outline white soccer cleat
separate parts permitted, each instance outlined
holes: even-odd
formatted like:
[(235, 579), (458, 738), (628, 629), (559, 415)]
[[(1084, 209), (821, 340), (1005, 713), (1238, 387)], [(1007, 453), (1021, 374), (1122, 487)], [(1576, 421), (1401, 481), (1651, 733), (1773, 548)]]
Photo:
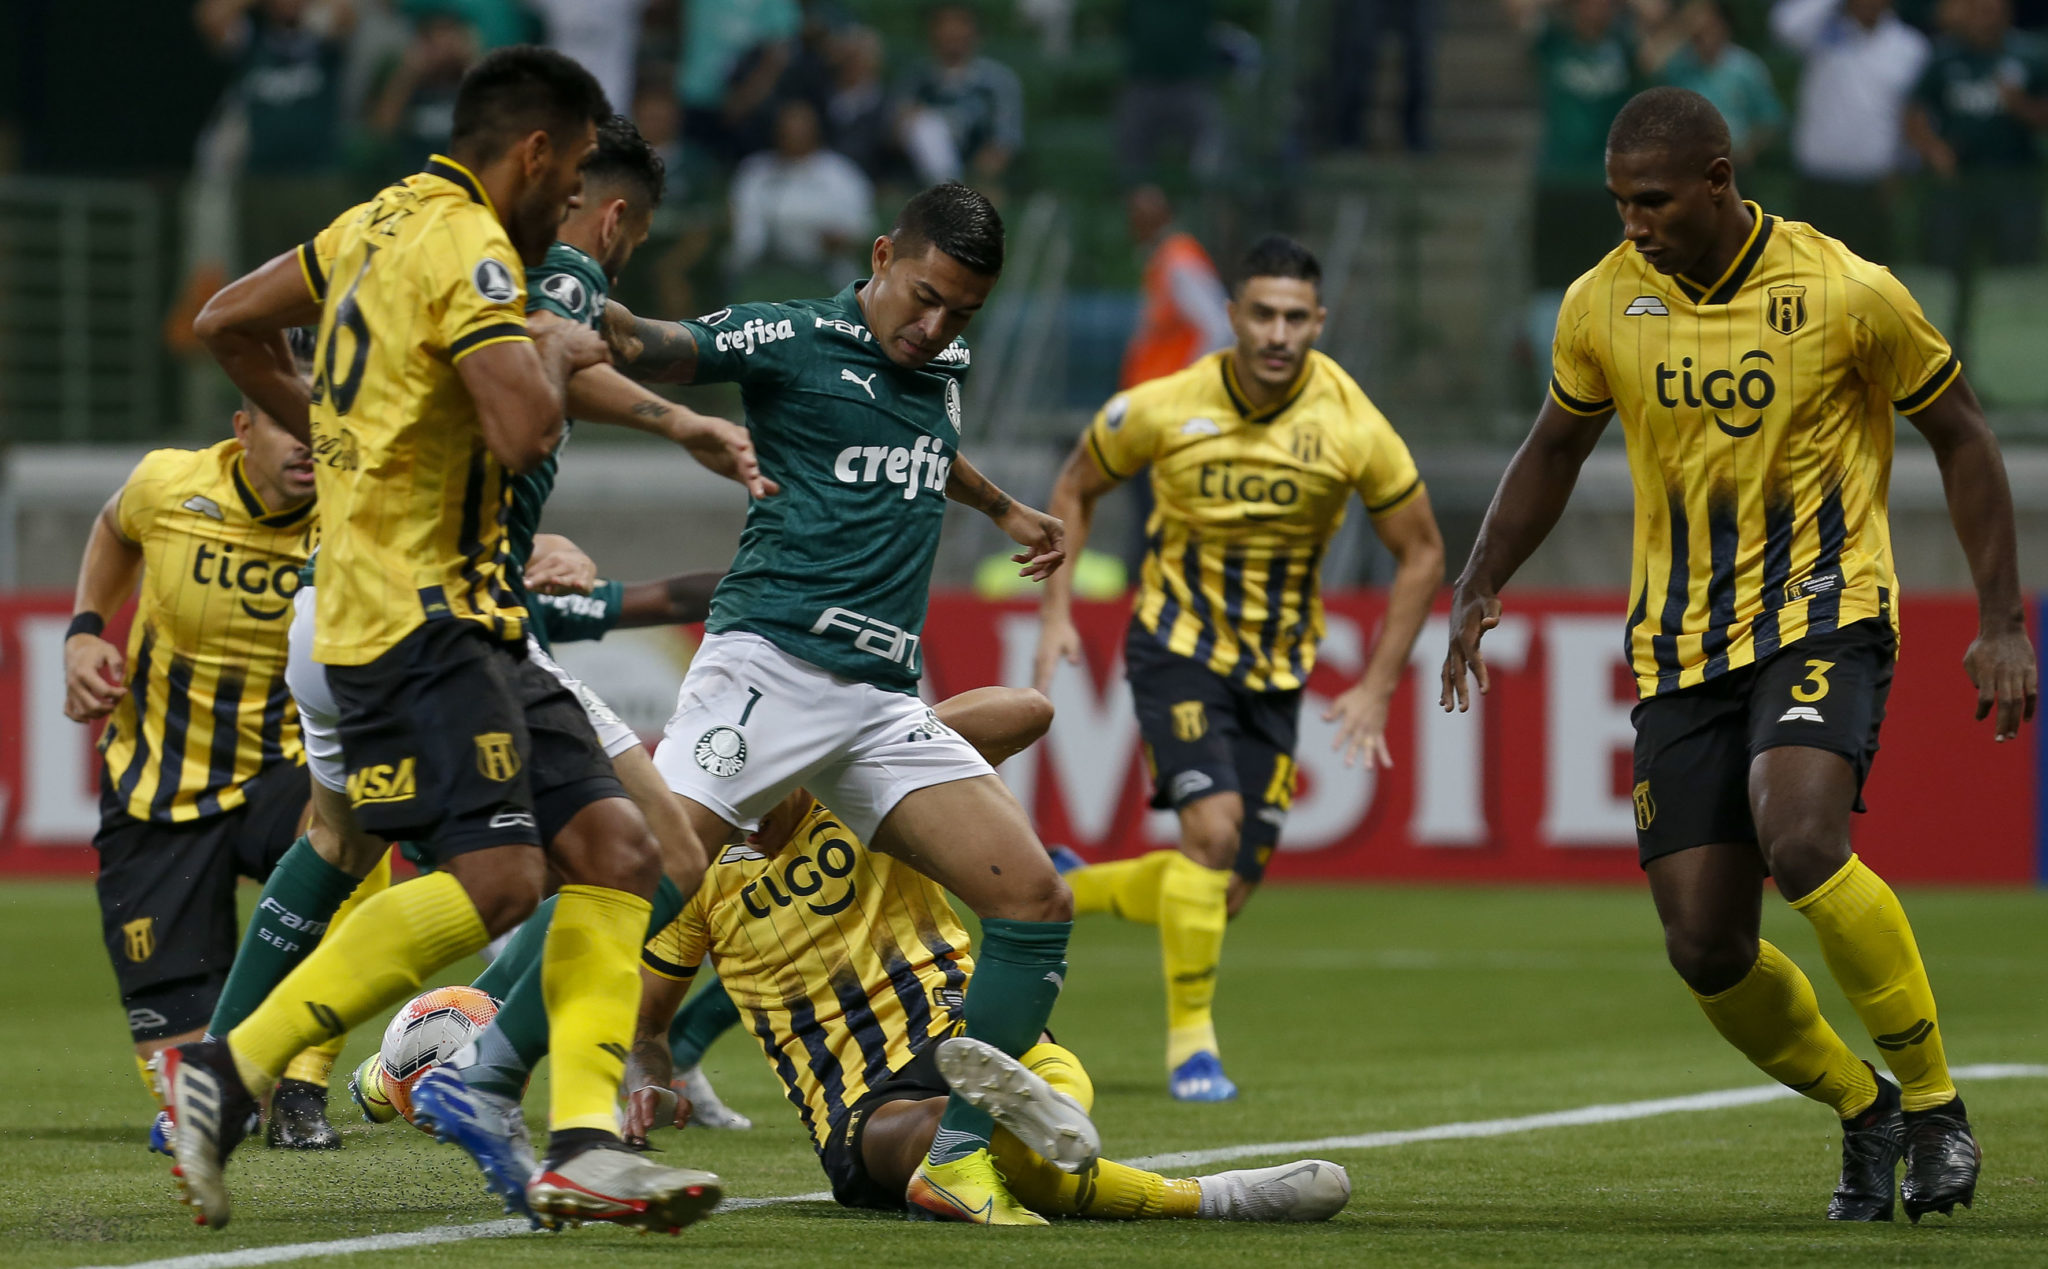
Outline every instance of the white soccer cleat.
[(537, 1218), (550, 1229), (590, 1221), (604, 1221), (655, 1232), (674, 1233), (709, 1214), (722, 1197), (721, 1181), (709, 1172), (665, 1167), (622, 1147), (599, 1146), (586, 1149), (562, 1163), (543, 1165), (526, 1187), (525, 1198)]
[(1306, 1160), (1264, 1168), (1237, 1170), (1197, 1178), (1202, 1190), (1201, 1215), (1205, 1219), (1269, 1222), (1321, 1221), (1331, 1219), (1347, 1205), (1352, 1190), (1345, 1168), (1324, 1160)]
[(681, 1073), (672, 1082), (673, 1090), (690, 1101), (692, 1108), (689, 1122), (694, 1125), (721, 1130), (750, 1130), (753, 1126), (751, 1119), (723, 1103), (699, 1064)]
[(1080, 1102), (1059, 1091), (1015, 1058), (994, 1046), (970, 1037), (954, 1037), (941, 1042), (936, 1064), (952, 1090), (978, 1109), (985, 1112), (1029, 1149), (1067, 1173), (1077, 1173), (1100, 1157), (1100, 1135)]

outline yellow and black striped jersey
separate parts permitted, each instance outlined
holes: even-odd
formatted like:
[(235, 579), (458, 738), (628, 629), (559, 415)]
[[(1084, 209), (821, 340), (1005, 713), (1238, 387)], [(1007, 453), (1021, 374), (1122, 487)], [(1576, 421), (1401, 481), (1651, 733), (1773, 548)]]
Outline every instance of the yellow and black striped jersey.
[(292, 599), (317, 526), (314, 502), (276, 511), (266, 506), (246, 475), (241, 444), (231, 439), (202, 450), (163, 449), (146, 454), (119, 493), (116, 517), (121, 535), (142, 547), (144, 570), (128, 645), (128, 688), (101, 735), (105, 801), (144, 821), (189, 822), (236, 808), (245, 800), (245, 783), (272, 763), (303, 763), (297, 714), (284, 683)]
[(642, 962), (654, 973), (687, 980), (706, 954), (818, 1147), (866, 1091), (959, 1021), (972, 962), (967, 936), (940, 887), (900, 861), (868, 849), (822, 805), (816, 805), (775, 859), (738, 845), (722, 848), (679, 918), (647, 943)]
[(1748, 203), (1757, 223), (1741, 255), (1711, 287), (1659, 274), (1625, 243), (1572, 285), (1559, 315), (1551, 396), (1566, 409), (1589, 416), (1614, 409), (1623, 424), (1635, 499), (1631, 610), (1626, 644), (1643, 698), (1695, 685), (1811, 635), (1874, 616), (1897, 625), (1894, 568), (1886, 513), (1896, 411), (1911, 413), (1935, 400), (1961, 373), (1952, 351), (1899, 280), (1808, 225), (1781, 220)]
[(325, 543), (317, 564), (318, 620), (314, 657), (325, 664), (360, 665), (375, 659), (425, 620), (450, 617), (478, 621), (507, 642), (523, 639), (526, 613), (506, 584), (504, 521), (510, 504), (510, 476), (484, 444), (476, 408), (456, 368), (463, 356), (496, 342), (527, 339), (524, 266), (481, 185), (461, 165), (437, 155), (425, 169), (344, 213), (298, 252), (308, 289), (322, 303), (311, 410)]
[(1137, 386), (1109, 400), (1087, 431), (1087, 446), (1105, 475), (1122, 481), (1149, 464), (1154, 498), (1134, 619), (1171, 652), (1191, 658), (1252, 690), (1290, 690), (1303, 686), (1313, 666), (1324, 623), (1319, 576), (1325, 547), (1341, 525), (1353, 490), (1376, 519), (1407, 505), (1424, 487), (1405, 443), (1351, 377), (1332, 359), (1311, 349), (1298, 383), (1278, 405), (1254, 411), (1239, 390), (1230, 351), (1207, 355), (1181, 371)]

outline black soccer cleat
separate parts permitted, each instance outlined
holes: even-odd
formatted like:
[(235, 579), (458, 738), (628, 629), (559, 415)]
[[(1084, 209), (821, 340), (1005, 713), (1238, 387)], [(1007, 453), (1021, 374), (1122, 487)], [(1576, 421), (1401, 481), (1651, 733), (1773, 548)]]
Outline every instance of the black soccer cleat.
[(287, 1078), (278, 1083), (272, 1096), (265, 1134), (266, 1143), (270, 1148), (294, 1150), (327, 1150), (340, 1148), (343, 1143), (337, 1131), (329, 1122), (326, 1115), (326, 1088), (309, 1082)]
[(1827, 1219), (1838, 1221), (1891, 1221), (1894, 1216), (1895, 1174), (1905, 1151), (1906, 1127), (1898, 1088), (1886, 1080), (1877, 1079), (1878, 1097), (1866, 1111), (1852, 1119), (1843, 1120), (1842, 1169), (1839, 1184), (1828, 1206)]
[(1932, 1211), (1951, 1216), (1956, 1204), (1971, 1207), (1981, 1165), (1982, 1153), (1972, 1132), (1961, 1096), (1930, 1110), (1904, 1113), (1905, 1167), (1901, 1193), (1908, 1218), (1916, 1224), (1921, 1216)]

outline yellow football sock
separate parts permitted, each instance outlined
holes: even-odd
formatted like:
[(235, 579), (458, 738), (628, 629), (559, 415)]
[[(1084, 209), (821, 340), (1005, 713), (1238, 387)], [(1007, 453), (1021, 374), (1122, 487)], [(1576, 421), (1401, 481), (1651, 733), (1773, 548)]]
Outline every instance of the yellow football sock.
[(1833, 1107), (1840, 1118), (1849, 1119), (1869, 1108), (1877, 1097), (1877, 1087), (1867, 1065), (1856, 1057), (1820, 1013), (1813, 987), (1801, 970), (1774, 945), (1760, 940), (1758, 961), (1735, 987), (1711, 996), (1693, 995), (1710, 1021), (1725, 1038), (1768, 1075), (1797, 1092)]
[(551, 1057), (550, 1130), (584, 1128), (616, 1132), (615, 1106), (626, 1053), (632, 1043), (640, 998), (639, 955), (652, 909), (649, 900), (615, 889), (583, 885), (563, 885), (542, 952), (542, 986), (549, 1024)]
[(1949, 1073), (1930, 983), (1909, 923), (1893, 890), (1854, 854), (1832, 878), (1791, 905), (1811, 921), (1832, 974), (1868, 1030), (1900, 1084), (1905, 1110), (1927, 1110), (1953, 1100), (1957, 1094)]
[(1172, 1070), (1199, 1051), (1219, 1052), (1211, 1013), (1218, 967), (1227, 921), (1227, 897), (1230, 869), (1208, 869), (1175, 850), (1164, 866), (1159, 893), (1161, 949), (1167, 983), (1168, 1021), (1168, 1069)]
[(151, 1059), (138, 1055), (134, 1056), (138, 1073), (153, 1103), (157, 1104), (160, 1110), (164, 1107), (155, 1078), (150, 1068)]
[[(991, 1138), (991, 1150), (1014, 1196), (1039, 1215), (1104, 1219), (1154, 1219), (1197, 1216), (1201, 1189), (1197, 1181), (1172, 1179), (1103, 1159), (1078, 1174), (1067, 1174), (1029, 1150), (1007, 1132), (999, 1129)], [(1059, 1045), (1042, 1043), (1025, 1052), (1019, 1059), (1053, 1086), (1092, 1110), (1093, 1085), (1076, 1056)]]
[(330, 930), (316, 948), (227, 1039), (242, 1078), (252, 1094), (262, 1097), (299, 1051), (345, 1033), (380, 1010), (416, 993), (425, 976), (483, 948), (489, 937), (475, 906), (459, 882), (451, 874), (436, 871), (367, 899), (346, 924)]
[(1066, 874), (1065, 879), (1073, 893), (1076, 915), (1107, 911), (1132, 922), (1157, 925), (1160, 919), (1160, 879), (1170, 860), (1182, 857), (1178, 850), (1162, 848), (1135, 858), (1090, 865)]
[[(332, 1070), (347, 1040), (347, 1034), (343, 1033), (298, 1054), (285, 1069), (282, 1077), (324, 1087), (329, 1086)], [(389, 888), (391, 852), (387, 850), (370, 872), (336, 911), (328, 926), (330, 932), (339, 927), (370, 898)]]

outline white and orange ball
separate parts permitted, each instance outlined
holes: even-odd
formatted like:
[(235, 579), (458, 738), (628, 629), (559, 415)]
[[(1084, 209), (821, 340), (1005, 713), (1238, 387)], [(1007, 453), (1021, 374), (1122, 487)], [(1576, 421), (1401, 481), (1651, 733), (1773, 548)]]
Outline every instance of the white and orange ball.
[(412, 999), (394, 1015), (383, 1036), (380, 1047), (381, 1091), (384, 1097), (410, 1123), (412, 1119), (411, 1088), (428, 1071), (452, 1058), (489, 1024), (502, 1003), (485, 992), (463, 984), (433, 988)]

